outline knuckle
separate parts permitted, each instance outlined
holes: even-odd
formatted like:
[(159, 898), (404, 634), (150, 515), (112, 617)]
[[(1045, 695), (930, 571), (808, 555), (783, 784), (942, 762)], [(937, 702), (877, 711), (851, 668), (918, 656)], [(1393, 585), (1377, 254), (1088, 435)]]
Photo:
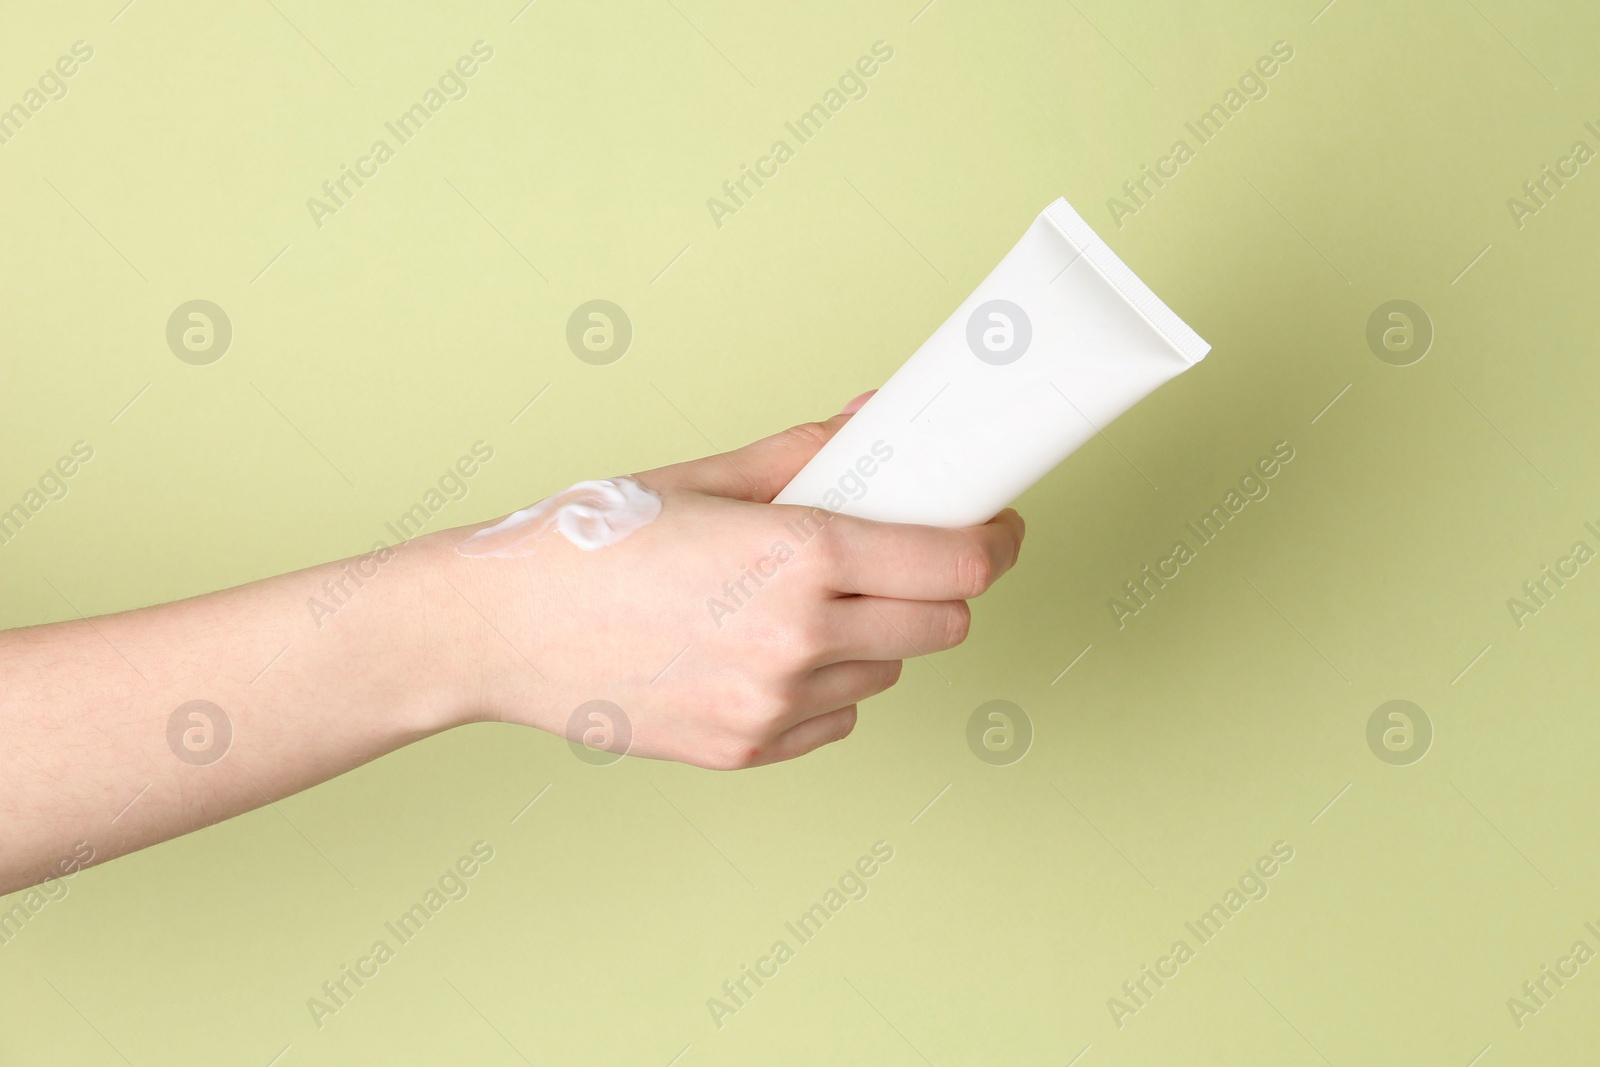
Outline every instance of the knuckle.
[(987, 590), (992, 584), (996, 576), (996, 567), (991, 556), (977, 545), (961, 550), (956, 559), (956, 585), (962, 599), (978, 596)]
[(699, 714), (717, 734), (740, 735), (749, 732), (763, 701), (764, 691), (753, 676), (738, 674), (719, 681), (710, 690)]
[(789, 702), (785, 691), (780, 686), (764, 681), (750, 679), (743, 684), (729, 706), (724, 721), (726, 727), (741, 736), (763, 735), (786, 714)]
[(825, 425), (819, 422), (807, 422), (793, 426), (782, 432), (782, 436), (799, 445), (815, 448), (819, 447), (829, 439), (829, 432)]
[(786, 629), (782, 638), (779, 662), (785, 665), (796, 667), (808, 666), (822, 657), (828, 650), (832, 640), (831, 630), (826, 621), (819, 613), (807, 612), (791, 622)]
[(954, 601), (948, 606), (943, 622), (945, 647), (950, 648), (959, 645), (965, 641), (970, 632), (971, 622), (971, 608), (965, 601)]
[(902, 675), (903, 669), (903, 660), (892, 660), (884, 663), (876, 692), (881, 693), (891, 688), (898, 683)]
[(806, 543), (802, 552), (819, 572), (832, 577), (842, 571), (847, 560), (848, 550), (837, 522), (827, 521), (820, 526), (814, 536)]
[(858, 708), (853, 705), (843, 710), (839, 717), (840, 721), (832, 737), (833, 741), (843, 740), (852, 734), (858, 721)]
[(762, 746), (748, 740), (737, 738), (730, 739), (714, 745), (701, 754), (698, 762), (700, 766), (712, 770), (728, 771), (746, 769), (756, 765), (763, 754)]

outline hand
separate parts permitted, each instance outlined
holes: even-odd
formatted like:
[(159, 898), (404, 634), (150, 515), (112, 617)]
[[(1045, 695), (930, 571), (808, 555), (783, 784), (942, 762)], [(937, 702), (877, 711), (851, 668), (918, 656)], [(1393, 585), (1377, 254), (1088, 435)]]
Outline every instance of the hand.
[[(859, 702), (896, 684), (905, 658), (950, 649), (966, 638), (971, 616), (965, 600), (980, 594), (1016, 562), (1025, 527), (1010, 508), (983, 526), (960, 530), (874, 522), (806, 508), (771, 505), (772, 498), (850, 415), (844, 413), (826, 422), (801, 425), (728, 454), (652, 470), (635, 477), (663, 498), (660, 516), (613, 546), (585, 552), (556, 535), (544, 539), (532, 555), (519, 558), (464, 558), (452, 550), (471, 530), (446, 531), (431, 548), (439, 571), (472, 607), (459, 623), (476, 677), (478, 718), (521, 722), (566, 735), (574, 710), (594, 699), (610, 701), (623, 711), (612, 744), (631, 753), (721, 769), (743, 768), (793, 758), (851, 733)], [(578, 740), (591, 723), (578, 721), (569, 738)]]
[[(0, 810), (10, 818), (0, 845), (0, 893), (47, 878), (64, 855), (104, 860), (293, 793), (458, 723), (486, 719), (526, 723), (577, 738), (590, 724), (569, 725), (577, 708), (597, 699), (623, 709), (615, 740), (635, 754), (718, 768), (747, 767), (798, 756), (851, 732), (860, 701), (895, 684), (904, 658), (950, 648), (965, 638), (970, 618), (966, 604), (1015, 563), (1024, 530), (1009, 509), (984, 526), (961, 530), (877, 523), (769, 502), (845, 419), (847, 415), (800, 426), (734, 452), (638, 475), (662, 501), (661, 515), (615, 544), (588, 553), (555, 535), (522, 558), (464, 557), (455, 549), (473, 530), (446, 530), (379, 553), (381, 578), (365, 566), (370, 558), (331, 563), (166, 605), (0, 633)], [(174, 739), (187, 703), (197, 699), (227, 728), (218, 746), (195, 759)], [(308, 595), (339, 589), (342, 607), (331, 621), (307, 613)]]

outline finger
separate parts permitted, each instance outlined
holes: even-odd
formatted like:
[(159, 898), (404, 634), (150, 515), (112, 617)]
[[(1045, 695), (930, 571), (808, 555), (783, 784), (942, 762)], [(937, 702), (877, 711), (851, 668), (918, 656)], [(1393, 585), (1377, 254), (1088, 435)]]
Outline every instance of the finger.
[(965, 641), (970, 625), (970, 610), (964, 600), (922, 601), (862, 596), (837, 599), (829, 608), (828, 641), (817, 662), (826, 665), (843, 665), (853, 661), (891, 661), (907, 659), (950, 649)]
[(803, 682), (799, 703), (801, 707), (810, 710), (799, 711), (777, 723), (777, 732), (781, 733), (804, 721), (848, 704), (855, 704), (886, 691), (899, 681), (903, 664), (898, 660), (856, 660), (828, 664), (811, 672)]
[(792, 759), (848, 736), (856, 726), (858, 709), (854, 704), (810, 718), (787, 730), (766, 746), (750, 766), (760, 766)]
[(875, 389), (866, 392), (858, 396), (845, 405), (841, 413), (847, 415), (851, 415), (860, 410), (871, 397), (878, 391)]
[(1008, 508), (983, 525), (953, 530), (921, 525), (875, 522), (845, 515), (833, 515), (822, 528), (827, 539), (829, 573), (822, 578), (834, 592), (923, 601), (965, 600), (980, 595), (1016, 563), (1026, 528), (1019, 514)]
[(735, 450), (647, 472), (641, 476), (647, 485), (690, 489), (708, 494), (768, 504), (799, 471), (850, 418), (850, 413), (841, 413), (821, 422), (803, 423)]

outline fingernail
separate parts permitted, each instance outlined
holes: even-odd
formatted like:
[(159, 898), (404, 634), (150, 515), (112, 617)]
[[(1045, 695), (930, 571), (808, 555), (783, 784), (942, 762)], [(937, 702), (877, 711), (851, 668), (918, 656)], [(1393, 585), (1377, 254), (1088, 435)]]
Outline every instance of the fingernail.
[(847, 403), (840, 413), (846, 415), (852, 415), (858, 411), (874, 394), (877, 390), (874, 389), (864, 393)]

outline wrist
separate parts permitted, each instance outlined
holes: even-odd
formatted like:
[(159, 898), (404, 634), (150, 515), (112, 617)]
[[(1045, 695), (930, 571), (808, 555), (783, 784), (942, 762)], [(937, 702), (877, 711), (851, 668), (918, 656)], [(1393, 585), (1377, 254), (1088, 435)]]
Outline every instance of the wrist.
[(507, 701), (499, 689), (508, 667), (507, 658), (522, 666), (526, 653), (512, 644), (504, 622), (497, 619), (493, 604), (493, 573), (486, 573), (481, 561), (463, 558), (454, 548), (468, 533), (460, 528), (416, 538), (396, 548), (407, 558), (411, 589), (410, 602), (389, 625), (397, 635), (395, 650), (416, 701), (414, 712), (432, 733), (471, 723), (504, 720)]
[(369, 633), (352, 633), (344, 657), (349, 669), (366, 675), (367, 698), (379, 720), (374, 725), (396, 747), (480, 719), (476, 673), (466, 661), (467, 606), (449, 584), (448, 557), (455, 554), (434, 535), (397, 544), (347, 562), (347, 566), (375, 572), (367, 588), (376, 595)]

